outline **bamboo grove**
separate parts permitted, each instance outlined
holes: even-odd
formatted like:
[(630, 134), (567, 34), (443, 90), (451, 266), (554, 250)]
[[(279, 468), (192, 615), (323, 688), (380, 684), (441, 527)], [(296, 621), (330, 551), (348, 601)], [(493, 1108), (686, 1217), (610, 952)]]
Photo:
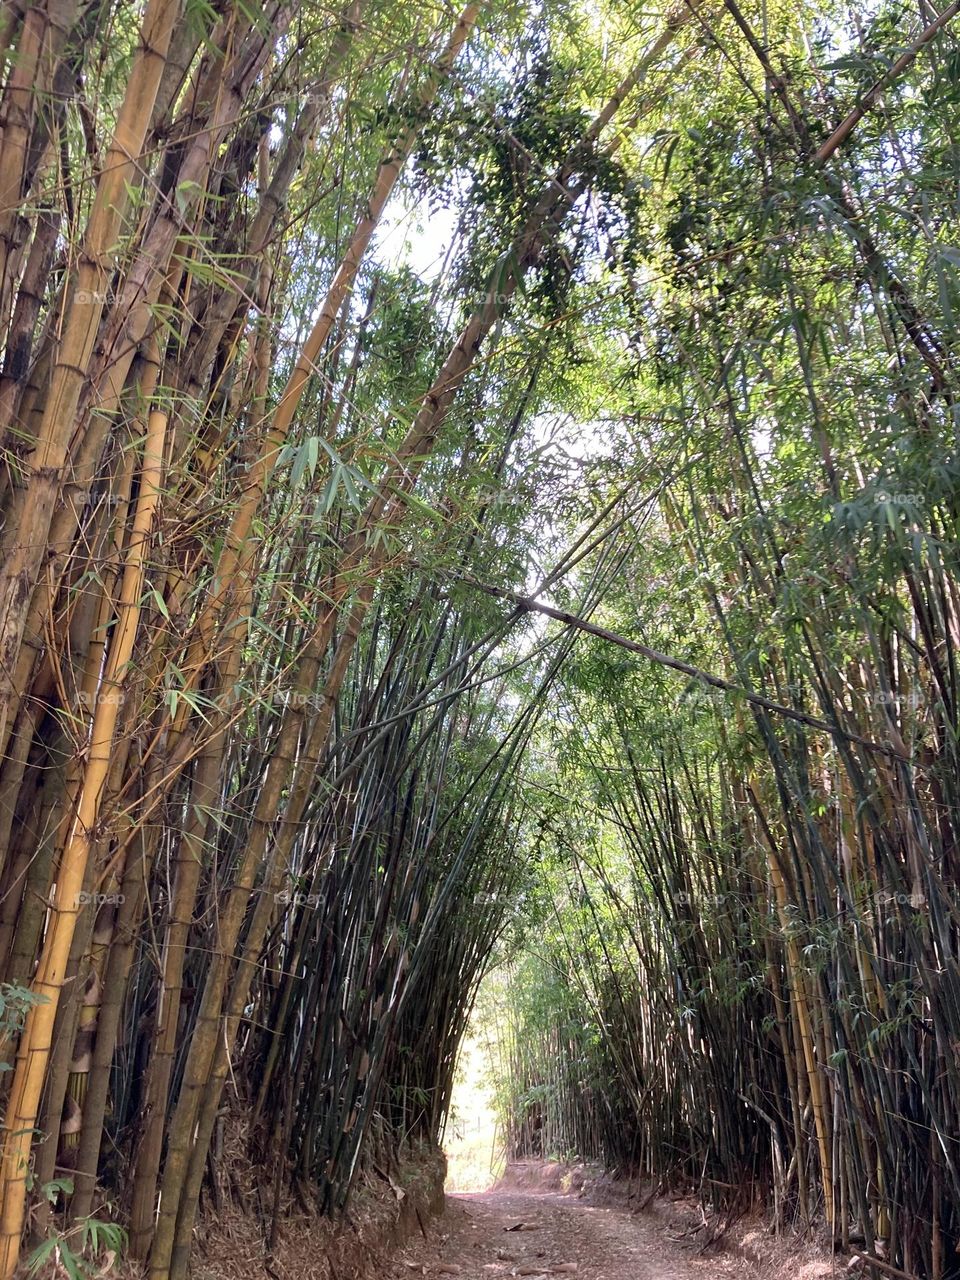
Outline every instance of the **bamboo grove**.
[[(958, 1171), (956, 812), (956, 190), (960, 68), (949, 9), (848, 16), (839, 6), (522, 4), (495, 0), (454, 9), (351, 0), (338, 11), (296, 0), (10, 0), (0, 14), (4, 77), (0, 109), (0, 965), (3, 1007), (0, 1277), (11, 1277), (38, 1242), (80, 1240), (90, 1220), (122, 1223), (131, 1257), (152, 1280), (185, 1280), (199, 1217), (233, 1194), (216, 1154), (236, 1134), (262, 1183), (264, 1254), (277, 1248), (291, 1197), (316, 1214), (344, 1210), (360, 1176), (440, 1139), (458, 1048), (485, 967), (538, 921), (537, 970), (508, 988), (520, 1049), (504, 1056), (514, 1146), (558, 1146), (719, 1189), (749, 1180), (783, 1224), (820, 1221), (930, 1278), (956, 1275)], [(581, 633), (587, 617), (673, 657), (675, 670)], [(418, 218), (429, 270), (394, 249)], [(554, 600), (560, 620), (532, 620), (530, 595)], [(523, 1112), (532, 1086), (550, 1127)]]
[[(884, 106), (839, 164), (816, 181), (791, 173), (796, 145), (832, 155), (833, 140), (811, 130), (810, 83), (786, 74), (764, 39), (754, 51), (769, 73), (766, 125), (751, 125), (713, 98), (684, 119), (688, 130), (663, 138), (659, 173), (666, 193), (645, 208), (646, 256), (622, 302), (635, 326), (603, 475), (622, 505), (603, 550), (621, 569), (605, 592), (600, 628), (578, 617), (575, 595), (553, 615), (586, 632), (562, 674), (557, 705), (531, 756), (531, 783), (542, 788), (541, 875), (518, 922), (501, 1001), (512, 1010), (501, 1042), (500, 1095), (509, 1147), (516, 1155), (578, 1153), (663, 1184), (693, 1182), (707, 1202), (729, 1214), (761, 1200), (780, 1227), (827, 1228), (828, 1236), (914, 1278), (958, 1275), (957, 910), (957, 531), (955, 149), (942, 125), (955, 108), (956, 42), (946, 42)], [(907, 45), (904, 17), (888, 12), (832, 63), (881, 80)], [(654, 505), (641, 508), (623, 478), (626, 459)], [(901, 22), (882, 68), (869, 55)], [(728, 8), (744, 35), (750, 20)]]

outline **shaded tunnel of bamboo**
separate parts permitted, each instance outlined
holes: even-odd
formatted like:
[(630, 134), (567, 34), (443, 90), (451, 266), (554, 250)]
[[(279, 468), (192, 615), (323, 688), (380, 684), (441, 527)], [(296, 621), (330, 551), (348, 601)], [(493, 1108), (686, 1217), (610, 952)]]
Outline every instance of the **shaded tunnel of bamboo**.
[[(825, 1228), (929, 1280), (960, 1276), (960, 911), (955, 897), (959, 806), (955, 260), (945, 243), (954, 148), (948, 126), (896, 122), (957, 75), (951, 7), (930, 14), (852, 104), (829, 98), (800, 18), (705, 0), (631, 14), (616, 50), (583, 20), (583, 93), (566, 71), (575, 7), (475, 3), (435, 21), (411, 6), (351, 0), (337, 13), (309, 3), (41, 0), (3, 6), (0, 129), (0, 939), (3, 1142), (0, 1158), (0, 1280), (11, 1278), (30, 1247), (112, 1208), (151, 1280), (186, 1280), (204, 1194), (221, 1199), (215, 1155), (232, 1125), (261, 1173), (273, 1249), (289, 1192), (316, 1213), (344, 1210), (362, 1172), (441, 1141), (462, 1037), (479, 983), (524, 909), (540, 912), (538, 948), (508, 947), (499, 1071), (506, 1146), (516, 1156), (573, 1152), (663, 1184), (682, 1179), (733, 1211), (744, 1194), (771, 1207), (777, 1227)], [(525, 526), (498, 498), (553, 483), (535, 435), (550, 412), (616, 419), (624, 458), (580, 487), (576, 519), (563, 492)], [(424, 282), (382, 249), (412, 198), (441, 185), (463, 208), (440, 277)], [(715, 149), (762, 174), (741, 239), (713, 234), (729, 207), (706, 199), (699, 100), (715, 112)], [(893, 416), (928, 469), (925, 489), (900, 504), (871, 480), (862, 438)], [(930, 251), (924, 262), (863, 194), (883, 165), (898, 166)], [(803, 477), (774, 491), (760, 445), (793, 412)], [(655, 599), (670, 575), (695, 615), (694, 638), (664, 626)], [(551, 62), (503, 70), (537, 40), (560, 51)], [(589, 380), (614, 368), (599, 408)], [(588, 351), (596, 309), (610, 330)]]

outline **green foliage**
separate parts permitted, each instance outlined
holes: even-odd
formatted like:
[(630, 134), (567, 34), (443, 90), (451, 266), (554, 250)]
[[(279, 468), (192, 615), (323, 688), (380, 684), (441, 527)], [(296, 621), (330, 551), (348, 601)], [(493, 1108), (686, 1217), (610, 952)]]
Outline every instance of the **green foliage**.
[[(51, 1235), (31, 1252), (26, 1263), (28, 1274), (35, 1277), (46, 1274), (65, 1275), (70, 1280), (87, 1280), (108, 1275), (127, 1244), (127, 1232), (116, 1224), (91, 1217), (83, 1220), (70, 1233)], [(42, 1190), (52, 1202), (60, 1190), (73, 1191), (61, 1180), (56, 1183), (45, 1184)]]
[[(31, 1008), (43, 1002), (46, 998), (18, 984), (3, 982), (0, 986), (0, 1031), (6, 1040), (15, 1035), (20, 1031)], [(12, 1070), (11, 1064), (0, 1061), (0, 1072), (7, 1072)]]

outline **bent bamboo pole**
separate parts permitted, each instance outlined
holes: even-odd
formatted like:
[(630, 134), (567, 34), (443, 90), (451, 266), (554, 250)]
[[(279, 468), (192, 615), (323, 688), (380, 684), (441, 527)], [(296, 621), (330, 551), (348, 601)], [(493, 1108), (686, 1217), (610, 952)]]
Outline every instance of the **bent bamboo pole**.
[[(251, 467), (242, 497), (225, 542), (224, 552), (217, 566), (218, 585), (198, 626), (199, 634), (193, 650), (194, 663), (187, 662), (188, 671), (207, 649), (216, 609), (232, 581), (253, 520), (291, 428), (302, 397), (342, 305), (352, 287), (367, 248), (418, 138), (418, 128), (412, 125), (403, 131), (381, 160), (369, 199), (338, 269), (324, 299), (317, 318), (279, 400), (257, 457)], [(418, 105), (422, 109), (431, 104), (474, 27), (482, 5), (473, 2), (461, 14), (447, 44), (418, 93)]]
[(151, 531), (159, 500), (167, 415), (157, 408), (150, 413), (144, 447), (140, 489), (121, 587), (116, 626), (93, 718), (76, 815), (58, 873), (52, 915), (32, 990), (44, 1000), (30, 1010), (21, 1036), (4, 1127), (4, 1143), (0, 1173), (0, 1279), (8, 1280), (16, 1268), (24, 1219), (29, 1160), (44, 1079), (50, 1057), (55, 1018), (81, 902), (80, 896), (95, 835), (108, 774), (126, 673), (137, 632)]

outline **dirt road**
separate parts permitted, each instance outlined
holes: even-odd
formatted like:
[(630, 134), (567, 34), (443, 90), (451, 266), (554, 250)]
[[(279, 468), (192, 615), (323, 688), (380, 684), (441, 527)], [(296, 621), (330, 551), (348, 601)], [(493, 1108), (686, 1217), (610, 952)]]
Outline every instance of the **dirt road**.
[(576, 1280), (717, 1280), (728, 1277), (756, 1277), (756, 1270), (741, 1259), (714, 1255), (700, 1258), (694, 1249), (673, 1238), (661, 1222), (620, 1207), (602, 1207), (577, 1198), (575, 1194), (510, 1189), (448, 1196), (446, 1214), (430, 1229), (429, 1238), (411, 1241), (396, 1261), (391, 1280), (409, 1280), (415, 1276), (458, 1276), (463, 1280), (487, 1280), (518, 1276), (533, 1280), (539, 1277), (571, 1275)]

